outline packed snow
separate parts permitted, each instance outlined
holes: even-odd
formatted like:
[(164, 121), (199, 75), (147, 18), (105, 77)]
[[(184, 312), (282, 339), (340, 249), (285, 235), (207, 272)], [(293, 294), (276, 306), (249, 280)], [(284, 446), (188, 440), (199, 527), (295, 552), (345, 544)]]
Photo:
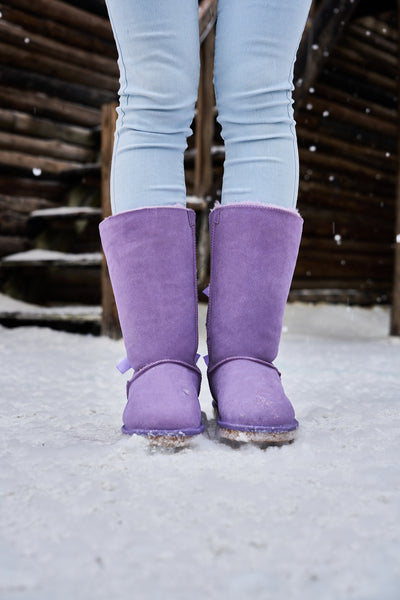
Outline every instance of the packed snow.
[[(290, 304), (287, 308), (279, 358), (275, 363), (283, 373), (284, 385), (295, 406), (300, 427), (295, 443), (261, 449), (253, 445), (234, 448), (213, 438), (214, 425), (203, 360), (199, 362), (204, 375), (200, 402), (210, 421), (209, 436), (203, 434), (188, 448), (176, 452), (150, 447), (145, 439), (120, 433), (126, 376), (121, 376), (114, 366), (124, 354), (123, 342), (38, 328), (0, 329), (1, 452), (0, 507), (0, 599), (5, 600), (171, 599), (230, 598), (329, 600), (397, 600), (400, 594), (400, 339), (388, 337), (389, 311), (384, 306), (367, 309), (336, 306)], [(205, 354), (205, 305), (200, 305), (200, 353)]]
[(35, 263), (39, 262), (58, 263), (84, 263), (97, 265), (101, 262), (102, 256), (101, 252), (81, 253), (67, 253), (44, 249), (32, 249), (29, 250), (9, 255), (2, 258), (2, 262), (5, 264), (10, 263)]

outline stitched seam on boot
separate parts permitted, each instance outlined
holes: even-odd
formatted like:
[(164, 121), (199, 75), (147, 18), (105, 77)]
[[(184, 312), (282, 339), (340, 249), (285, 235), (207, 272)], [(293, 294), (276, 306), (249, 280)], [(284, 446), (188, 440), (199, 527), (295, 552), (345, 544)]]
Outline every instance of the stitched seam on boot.
[(143, 367), (138, 371), (135, 372), (131, 379), (127, 381), (127, 392), (128, 392), (131, 384), (133, 384), (136, 379), (146, 372), (150, 370), (154, 367), (163, 364), (176, 364), (182, 366), (191, 370), (195, 372), (201, 380), (201, 372), (199, 368), (195, 365), (191, 365), (191, 364), (184, 361), (180, 361), (175, 359), (161, 359), (159, 360), (148, 364)]
[[(196, 232), (195, 227), (196, 215), (194, 211), (192, 211), (194, 216), (191, 232), (192, 236), (192, 247), (193, 281), (194, 307), (195, 315), (195, 351), (193, 357), (193, 361), (195, 361), (195, 356), (197, 352), (199, 339), (198, 338), (198, 304), (197, 281), (197, 274), (196, 251)], [(190, 225), (190, 219), (189, 222)]]
[[(213, 357), (212, 345), (212, 337), (211, 333), (212, 329), (213, 297), (213, 293), (212, 289), (213, 287), (212, 283), (215, 279), (215, 257), (214, 253), (215, 231), (216, 224), (218, 223), (219, 217), (219, 211), (213, 212), (213, 214), (211, 218), (212, 222), (212, 226), (210, 236), (211, 242), (210, 246), (211, 260), (210, 280), (209, 293), (209, 307), (208, 305), (209, 317), (207, 313), (207, 318), (208, 348), (209, 357)], [(218, 215), (218, 219), (212, 217)], [(210, 331), (208, 333), (208, 327)]]
[(227, 357), (221, 360), (212, 367), (209, 371), (210, 375), (214, 373), (220, 366), (226, 363), (236, 360), (246, 360), (260, 364), (265, 366), (271, 368), (277, 372), (280, 377), (281, 373), (273, 363), (265, 360), (254, 357), (248, 356), (242, 356), (233, 356)]

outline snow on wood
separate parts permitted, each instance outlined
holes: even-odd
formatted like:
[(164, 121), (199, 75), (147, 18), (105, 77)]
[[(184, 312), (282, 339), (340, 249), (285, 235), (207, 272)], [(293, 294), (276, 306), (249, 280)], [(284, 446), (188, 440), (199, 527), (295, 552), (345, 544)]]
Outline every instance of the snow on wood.
[(45, 266), (49, 265), (58, 266), (100, 266), (102, 258), (101, 252), (75, 254), (71, 253), (66, 253), (42, 249), (34, 249), (27, 251), (14, 254), (4, 257), (1, 262), (2, 266), (10, 267), (26, 265), (33, 266)]

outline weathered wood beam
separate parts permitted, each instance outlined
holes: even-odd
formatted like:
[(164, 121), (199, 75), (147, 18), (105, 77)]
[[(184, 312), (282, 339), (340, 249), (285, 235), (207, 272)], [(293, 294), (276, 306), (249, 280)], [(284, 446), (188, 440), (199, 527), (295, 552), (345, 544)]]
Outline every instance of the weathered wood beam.
[(0, 108), (7, 108), (12, 106), (15, 111), (27, 112), (38, 117), (50, 118), (67, 123), (78, 125), (91, 128), (99, 125), (101, 121), (101, 110), (87, 107), (81, 104), (73, 103), (67, 101), (61, 98), (52, 97), (40, 91), (35, 91), (25, 90), (15, 87), (2, 86), (0, 89)]
[[(394, 266), (392, 292), (392, 304), (390, 330), (391, 335), (400, 336), (400, 99), (399, 101), (399, 116), (397, 121), (398, 141), (398, 167), (397, 176), (396, 199), (395, 211), (394, 248)], [(398, 31), (400, 31), (400, 0), (397, 0)], [(399, 75), (400, 73), (400, 49), (398, 46), (397, 54), (399, 65)], [(399, 89), (398, 98), (400, 98), (400, 83), (398, 78), (397, 84)]]
[(96, 144), (96, 137), (91, 129), (85, 128), (79, 126), (56, 123), (47, 119), (37, 118), (22, 112), (4, 109), (0, 109), (0, 127), (5, 131), (11, 131), (15, 133), (24, 134), (42, 138), (48, 138), (57, 139), (64, 142), (93, 148)]
[(64, 61), (49, 57), (45, 54), (32, 52), (26, 49), (22, 49), (10, 44), (0, 43), (0, 62), (4, 64), (37, 72), (64, 81), (76, 83), (113, 92), (116, 92), (118, 88), (118, 82), (117, 78), (92, 71), (84, 67), (79, 67)]
[[(111, 165), (114, 142), (114, 135), (116, 124), (117, 115), (116, 110), (116, 104), (110, 104), (103, 106), (102, 111), (101, 164), (101, 187), (102, 219), (107, 218), (112, 214), (110, 196), (110, 187)], [(119, 319), (106, 261), (105, 257), (103, 252), (101, 271), (102, 322), (101, 323), (101, 333), (115, 339), (119, 339), (122, 335), (119, 323)]]
[(87, 85), (83, 85), (70, 82), (66, 85), (65, 81), (56, 78), (49, 75), (39, 74), (28, 69), (13, 67), (2, 64), (0, 68), (0, 83), (3, 85), (9, 85), (19, 87), (30, 90), (39, 90), (50, 95), (57, 96), (71, 102), (76, 102), (91, 107), (100, 108), (102, 104), (115, 101), (117, 92), (113, 92), (102, 89), (96, 89)]
[(25, 153), (32, 155), (49, 157), (54, 158), (81, 163), (87, 162), (92, 163), (96, 161), (96, 152), (92, 149), (62, 142), (56, 139), (38, 139), (34, 137), (0, 131), (0, 149), (4, 151), (13, 151)]
[(11, 44), (13, 47), (26, 49), (34, 55), (42, 55), (69, 63), (72, 63), (81, 67), (84, 65), (86, 69), (108, 75), (114, 78), (119, 78), (118, 66), (115, 60), (102, 55), (84, 50), (71, 46), (71, 44), (63, 43), (48, 38), (31, 31), (27, 28), (4, 21), (4, 19), (0, 19), (0, 36), (3, 43)]
[[(201, 46), (200, 54), (201, 64), (196, 117), (196, 148), (194, 182), (194, 195), (204, 198), (210, 194), (213, 182), (213, 170), (211, 148), (214, 136), (215, 118), (214, 108), (215, 104), (215, 99), (213, 81), (214, 52), (215, 40), (215, 27), (213, 27)], [(197, 261), (198, 285), (200, 289), (206, 287), (208, 274), (209, 260), (208, 208), (206, 208), (200, 213), (199, 220), (200, 224), (197, 248)]]
[(295, 84), (294, 97), (298, 108), (307, 96), (309, 90), (314, 84), (333, 48), (337, 43), (360, 0), (322, 0), (310, 26), (306, 31), (301, 42), (297, 55), (294, 78)]
[(81, 48), (93, 53), (112, 58), (116, 61), (117, 53), (114, 41), (110, 40), (106, 41), (100, 38), (95, 34), (91, 34), (87, 33), (83, 36), (81, 31), (75, 28), (75, 24), (70, 27), (61, 24), (55, 21), (50, 18), (46, 18), (42, 13), (33, 14), (19, 10), (0, 2), (0, 11), (4, 21), (25, 27), (31, 32), (35, 32), (49, 39), (57, 40), (65, 43), (71, 47), (77, 48)]
[(315, 110), (322, 115), (326, 110), (329, 114), (330, 118), (350, 124), (357, 127), (379, 133), (392, 138), (396, 137), (396, 130), (394, 124), (390, 120), (381, 118), (370, 113), (361, 112), (343, 105), (343, 103), (336, 102), (326, 98), (319, 98), (313, 95), (310, 99), (310, 114), (307, 114), (303, 109), (297, 113), (301, 120), (315, 116)]
[(0, 149), (0, 162), (1, 164), (23, 169), (32, 170), (38, 169), (40, 174), (42, 172), (54, 174), (59, 174), (63, 172), (69, 172), (74, 170), (78, 170), (82, 167), (81, 163), (65, 161), (47, 157), (45, 156), (36, 156), (15, 151), (5, 151)]
[(388, 171), (390, 175), (394, 174), (397, 163), (397, 158), (391, 155), (387, 156), (385, 149), (376, 149), (372, 147), (343, 140), (339, 136), (335, 137), (327, 134), (320, 130), (315, 131), (302, 126), (297, 127), (298, 140), (302, 143), (307, 142), (316, 148), (316, 153), (322, 149), (325, 151), (331, 149), (343, 158), (347, 156), (352, 160), (356, 156), (359, 163), (369, 165), (384, 171)]
[(201, 0), (199, 7), (199, 28), (200, 44), (204, 41), (212, 29), (216, 20), (217, 14), (217, 6), (218, 0)]
[(75, 7), (65, 2), (58, 0), (35, 0), (33, 3), (32, 0), (14, 0), (12, 5), (29, 13), (31, 12), (39, 14), (51, 19), (91, 34), (106, 40), (113, 40), (113, 36), (110, 24), (108, 20)]

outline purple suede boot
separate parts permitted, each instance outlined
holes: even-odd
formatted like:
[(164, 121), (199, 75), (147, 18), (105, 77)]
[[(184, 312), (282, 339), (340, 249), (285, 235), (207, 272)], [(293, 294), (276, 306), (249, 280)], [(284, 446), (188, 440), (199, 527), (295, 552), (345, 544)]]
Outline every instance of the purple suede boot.
[(117, 214), (102, 221), (99, 227), (101, 239), (108, 266), (127, 354), (126, 369), (133, 367), (134, 375), (127, 383), (128, 402), (124, 411), (122, 429), (123, 433), (145, 435), (160, 443), (178, 443), (203, 431), (198, 395), (200, 390), (201, 373), (196, 364), (198, 339), (195, 228), (195, 212), (180, 205), (175, 206), (139, 208)]
[(272, 363), (277, 356), (282, 326), (283, 315), (295, 267), (301, 237), (303, 220), (296, 211), (259, 203), (246, 203), (222, 205), (218, 203), (210, 213), (211, 267), (208, 310), (207, 314), (208, 378), (222, 436), (239, 441), (280, 442), (293, 440), (298, 425), (293, 408), (283, 389), (279, 372)]

